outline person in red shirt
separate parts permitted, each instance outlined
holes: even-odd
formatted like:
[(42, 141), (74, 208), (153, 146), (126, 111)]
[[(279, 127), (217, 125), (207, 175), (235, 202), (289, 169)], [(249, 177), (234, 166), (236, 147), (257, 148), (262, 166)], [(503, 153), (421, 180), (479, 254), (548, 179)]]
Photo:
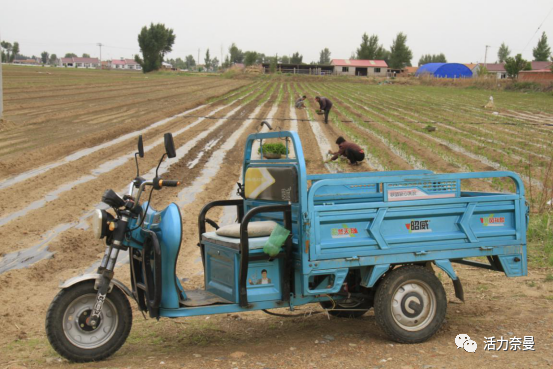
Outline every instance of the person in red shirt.
[(328, 124), (328, 117), (330, 110), (331, 109), (333, 105), (331, 101), (328, 98), (324, 97), (316, 96), (315, 100), (319, 103), (320, 109), (320, 110), (324, 112), (325, 122), (325, 124)]
[(340, 156), (346, 157), (351, 165), (359, 165), (365, 158), (364, 152), (362, 148), (356, 144), (352, 142), (348, 142), (341, 136), (337, 138), (336, 143), (339, 147), (339, 151), (336, 152), (328, 151), (333, 157), (329, 160), (336, 160)]

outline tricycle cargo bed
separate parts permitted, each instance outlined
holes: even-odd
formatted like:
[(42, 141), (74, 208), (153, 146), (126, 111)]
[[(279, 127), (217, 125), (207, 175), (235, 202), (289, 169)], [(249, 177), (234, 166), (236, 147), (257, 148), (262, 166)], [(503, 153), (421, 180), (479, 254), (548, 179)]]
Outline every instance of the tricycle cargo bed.
[[(343, 179), (318, 177), (308, 192), (310, 227), (308, 247), (310, 262), (318, 261), (317, 268), (336, 267), (336, 262), (343, 261), (344, 267), (415, 262), (429, 260), (508, 255), (521, 261), (505, 270), (508, 276), (526, 275), (525, 249), (527, 209), (521, 189), (520, 179), (505, 172), (492, 172), (473, 174), (434, 174), (395, 176), (378, 176), (376, 172), (367, 176)], [(516, 193), (485, 193), (461, 191), (461, 180), (481, 177), (510, 177), (515, 181)]]

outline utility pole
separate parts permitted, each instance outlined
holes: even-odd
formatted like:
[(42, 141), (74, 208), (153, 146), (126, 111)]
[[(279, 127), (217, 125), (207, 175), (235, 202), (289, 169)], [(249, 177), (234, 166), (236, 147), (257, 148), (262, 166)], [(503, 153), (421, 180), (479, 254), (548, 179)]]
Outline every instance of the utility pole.
[(97, 46), (99, 46), (100, 54), (100, 69), (102, 69), (102, 57), (101, 50), (103, 45), (102, 43), (98, 43)]
[(484, 63), (487, 70), (487, 52), (489, 47), (492, 47), (489, 45), (484, 46), (486, 47), (485, 54), (485, 58)]

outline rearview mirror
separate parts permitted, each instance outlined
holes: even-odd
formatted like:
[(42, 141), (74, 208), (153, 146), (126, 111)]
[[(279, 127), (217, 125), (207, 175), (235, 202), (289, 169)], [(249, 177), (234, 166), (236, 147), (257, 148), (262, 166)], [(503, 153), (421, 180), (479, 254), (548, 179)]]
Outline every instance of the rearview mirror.
[(173, 158), (176, 157), (176, 153), (174, 145), (173, 137), (171, 133), (165, 133), (164, 135), (164, 139), (165, 149), (166, 153), (169, 158)]
[(139, 135), (138, 142), (138, 151), (139, 157), (143, 158), (144, 156), (143, 140), (142, 135)]

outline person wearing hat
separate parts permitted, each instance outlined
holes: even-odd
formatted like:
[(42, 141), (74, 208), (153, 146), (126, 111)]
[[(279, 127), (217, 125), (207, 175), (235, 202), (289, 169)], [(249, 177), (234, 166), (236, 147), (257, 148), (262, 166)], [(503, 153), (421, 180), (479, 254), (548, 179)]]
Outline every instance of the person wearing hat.
[(319, 103), (320, 109), (320, 110), (324, 112), (325, 120), (325, 124), (328, 124), (328, 116), (333, 104), (332, 103), (329, 99), (324, 97), (316, 96), (315, 100)]
[(329, 160), (336, 160), (340, 156), (346, 157), (351, 165), (359, 165), (365, 158), (364, 152), (362, 148), (356, 144), (352, 142), (348, 142), (341, 136), (337, 138), (336, 143), (339, 147), (339, 151), (335, 152), (329, 150), (328, 153), (334, 156)]

